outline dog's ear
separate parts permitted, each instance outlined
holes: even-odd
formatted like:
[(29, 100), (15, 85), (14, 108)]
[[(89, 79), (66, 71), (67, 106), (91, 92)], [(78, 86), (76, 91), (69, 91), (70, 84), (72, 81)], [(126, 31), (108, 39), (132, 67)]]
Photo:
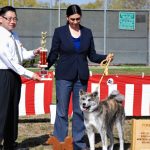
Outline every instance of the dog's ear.
[(98, 95), (98, 91), (94, 91), (92, 94), (93, 97), (97, 97)]
[(81, 95), (85, 94), (85, 91), (82, 89), (79, 90), (79, 95)]

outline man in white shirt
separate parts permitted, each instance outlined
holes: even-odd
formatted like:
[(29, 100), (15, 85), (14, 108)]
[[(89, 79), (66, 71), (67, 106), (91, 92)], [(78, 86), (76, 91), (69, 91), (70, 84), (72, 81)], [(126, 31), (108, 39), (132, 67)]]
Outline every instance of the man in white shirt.
[(17, 16), (15, 8), (14, 8), (10, 6), (6, 6), (6, 7), (1, 8), (0, 13), (0, 145), (3, 141), (4, 150), (12, 150), (16, 148), (16, 141), (18, 134), (18, 111), (21, 89), (21, 80), (20, 75), (25, 76), (34, 80), (41, 80), (40, 76), (37, 74), (28, 70), (21, 65), (23, 60), (26, 59), (31, 59), (35, 56), (39, 54), (40, 48), (34, 50), (28, 51), (22, 46), (16, 33), (13, 32), (13, 30), (16, 26), (17, 22)]

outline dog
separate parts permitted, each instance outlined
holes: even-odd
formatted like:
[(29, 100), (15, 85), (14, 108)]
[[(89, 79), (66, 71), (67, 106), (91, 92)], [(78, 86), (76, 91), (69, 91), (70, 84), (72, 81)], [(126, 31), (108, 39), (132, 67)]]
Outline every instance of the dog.
[(124, 100), (124, 96), (121, 94), (116, 90), (112, 91), (112, 92), (105, 100), (101, 101), (100, 101), (98, 96), (98, 92), (96, 91), (92, 93), (85, 92), (84, 90), (80, 90), (79, 93), (79, 99), (80, 107), (84, 115), (84, 122), (89, 141), (90, 146), (90, 150), (95, 150), (95, 133), (99, 133), (101, 138), (102, 144), (102, 150), (107, 150), (108, 146), (107, 135), (110, 140), (110, 143), (109, 150), (113, 150), (114, 145), (113, 130), (114, 125), (116, 125), (118, 131), (120, 146), (120, 150), (124, 150), (123, 126), (125, 118), (124, 106), (123, 108), (122, 103)]

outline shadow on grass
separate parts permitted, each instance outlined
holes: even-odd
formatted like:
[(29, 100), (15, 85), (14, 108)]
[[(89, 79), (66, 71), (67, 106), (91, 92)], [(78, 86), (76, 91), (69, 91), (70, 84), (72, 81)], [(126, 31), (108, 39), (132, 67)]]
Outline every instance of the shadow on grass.
[(32, 118), (30, 119), (19, 119), (19, 123), (37, 123), (50, 122), (50, 119), (48, 118), (40, 118), (36, 119)]
[[(44, 146), (45, 143), (49, 137), (49, 135), (44, 135), (37, 137), (29, 138), (25, 140), (20, 143), (19, 143), (18, 147), (21, 148), (30, 148), (28, 147), (32, 148), (42, 145)], [(99, 135), (97, 133), (96, 136), (95, 144), (99, 143), (101, 140)], [(124, 149), (127, 150), (130, 148), (131, 144), (129, 143), (124, 143)], [(114, 150), (119, 150), (119, 143), (115, 143), (117, 144), (114, 144)], [(88, 146), (89, 148), (89, 144), (87, 136), (85, 136), (84, 139)], [(100, 147), (98, 147), (94, 150), (102, 150), (102, 149), (101, 145)]]
[[(125, 143), (124, 146), (124, 150), (128, 150), (130, 147), (130, 143)], [(113, 149), (115, 150), (119, 150), (119, 143), (115, 144)], [(97, 147), (99, 148), (95, 148), (95, 150), (102, 150), (102, 147)]]
[[(101, 139), (99, 134), (95, 134), (95, 144), (97, 144), (101, 142)], [(129, 143), (124, 143), (124, 150), (129, 150), (129, 149), (131, 146), (131, 144)], [(115, 142), (113, 150), (114, 149), (115, 150), (119, 150), (119, 145), (120, 147), (119, 143), (116, 143)], [(88, 146), (89, 148), (89, 143), (87, 135), (85, 135), (84, 140)], [(94, 149), (96, 150), (102, 150), (102, 147), (100, 146), (96, 148)], [(114, 137), (114, 140), (117, 140), (119, 142), (119, 139)]]
[[(44, 143), (46, 142), (49, 137), (49, 136), (50, 135), (46, 134), (44, 135), (43, 135), (35, 137), (31, 137), (26, 139), (20, 143), (19, 143), (18, 147), (21, 148), (27, 148), (27, 150), (30, 146), (30, 148), (34, 148), (40, 146), (44, 147)], [(32, 124), (37, 123), (46, 122), (50, 122), (50, 119), (48, 118), (40, 118), (36, 119), (32, 118), (33, 119), (21, 119), (20, 118), (19, 123), (34, 123)], [(96, 149), (94, 150), (102, 150), (101, 144), (100, 140), (101, 142), (101, 139), (99, 135), (100, 134), (96, 134), (95, 140), (95, 144), (97, 144), (98, 145)], [(114, 146), (114, 150), (119, 150), (119, 139), (115, 137), (115, 141), (116, 141)], [(125, 150), (129, 150), (131, 146), (131, 144), (129, 143), (125, 143), (124, 146)], [(85, 136), (84, 140), (87, 144), (89, 146), (88, 138), (89, 137)]]
[(46, 142), (49, 137), (49, 135), (42, 135), (42, 136), (30, 138), (27, 139), (18, 144), (18, 147), (21, 148), (29, 148), (30, 146), (30, 148), (42, 145)]

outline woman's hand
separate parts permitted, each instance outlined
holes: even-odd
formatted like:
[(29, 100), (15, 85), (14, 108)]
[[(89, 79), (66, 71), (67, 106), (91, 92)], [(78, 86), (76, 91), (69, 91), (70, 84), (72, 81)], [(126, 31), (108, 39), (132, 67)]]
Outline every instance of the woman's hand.
[(106, 58), (106, 60), (111, 62), (111, 60), (112, 62), (114, 58), (114, 54), (113, 53), (109, 53)]

